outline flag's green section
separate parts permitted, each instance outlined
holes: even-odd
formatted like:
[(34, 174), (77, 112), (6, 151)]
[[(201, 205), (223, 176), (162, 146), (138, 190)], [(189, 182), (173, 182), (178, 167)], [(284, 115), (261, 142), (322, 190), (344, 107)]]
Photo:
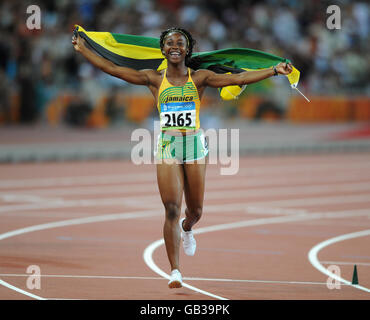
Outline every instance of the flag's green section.
[[(146, 69), (162, 70), (167, 67), (167, 61), (161, 52), (158, 38), (103, 32), (92, 32), (84, 30), (81, 26), (76, 26), (75, 32), (85, 39), (92, 48), (99, 54), (118, 65), (133, 68), (137, 70)], [(247, 70), (255, 70), (259, 69), (270, 68), (281, 62), (291, 62), (287, 59), (283, 58), (271, 54), (256, 50), (244, 48), (231, 48), (213, 51), (193, 53), (191, 58), (188, 62), (188, 66), (195, 70), (202, 69), (209, 69), (217, 73), (238, 73)], [(229, 93), (222, 94), (223, 90), (220, 90), (221, 97), (226, 100), (238, 97), (244, 88), (237, 86), (229, 86), (229, 91), (233, 88), (231, 96)], [(299, 80), (299, 71), (293, 67), (293, 72), (287, 77), (292, 86), (296, 86)]]
[(200, 64), (202, 69), (207, 69), (215, 65), (219, 65), (226, 66), (234, 68), (243, 69), (253, 69), (251, 70), (259, 69), (268, 68), (273, 66), (281, 62), (290, 62), (289, 60), (267, 53), (260, 51), (251, 49), (241, 48), (232, 48), (230, 49), (225, 49), (208, 52), (194, 53), (192, 57), (196, 57), (200, 60)]

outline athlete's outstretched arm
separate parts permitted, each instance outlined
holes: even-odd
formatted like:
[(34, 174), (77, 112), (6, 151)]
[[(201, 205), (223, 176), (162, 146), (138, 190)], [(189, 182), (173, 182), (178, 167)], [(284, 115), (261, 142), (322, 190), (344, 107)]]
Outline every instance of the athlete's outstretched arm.
[(96, 67), (107, 73), (111, 75), (122, 79), (130, 83), (140, 85), (150, 85), (150, 78), (146, 70), (140, 71), (130, 68), (118, 66), (106, 59), (96, 54), (85, 45), (85, 40), (78, 35), (72, 37), (72, 43), (76, 51), (81, 53), (88, 61)]
[(232, 85), (242, 85), (254, 83), (265, 79), (275, 75), (275, 69), (278, 74), (286, 75), (292, 72), (292, 65), (289, 63), (280, 63), (274, 68), (242, 72), (237, 74), (218, 74), (208, 70), (206, 71), (207, 73), (204, 79), (204, 85), (217, 88)]

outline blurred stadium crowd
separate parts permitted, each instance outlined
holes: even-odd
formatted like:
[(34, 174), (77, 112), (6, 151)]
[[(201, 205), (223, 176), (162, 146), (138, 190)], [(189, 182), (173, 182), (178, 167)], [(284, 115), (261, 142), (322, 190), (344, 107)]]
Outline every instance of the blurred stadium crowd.
[[(42, 117), (48, 102), (63, 91), (77, 92), (88, 110), (94, 105), (101, 94), (113, 90), (143, 90), (128, 85), (122, 81), (106, 75), (87, 64), (80, 55), (76, 54), (71, 44), (73, 25), (80, 24), (87, 30), (103, 31), (159, 37), (160, 32), (171, 26), (180, 26), (189, 30), (198, 43), (193, 51), (205, 51), (231, 47), (253, 48), (289, 58), (301, 72), (300, 88), (312, 95), (334, 95), (340, 94), (370, 96), (369, 70), (370, 58), (370, 4), (364, 1), (335, 1), (341, 10), (341, 30), (328, 30), (326, 23), (328, 16), (326, 10), (332, 1), (304, 0), (268, 0), (262, 1), (240, 0), (58, 0), (1, 0), (0, 5), (0, 111), (6, 124), (13, 93), (19, 94), (20, 122), (32, 122)], [(26, 24), (27, 16), (26, 9), (29, 4), (37, 4), (41, 10), (41, 30), (28, 30)], [(284, 86), (289, 87), (288, 82), (284, 82)]]

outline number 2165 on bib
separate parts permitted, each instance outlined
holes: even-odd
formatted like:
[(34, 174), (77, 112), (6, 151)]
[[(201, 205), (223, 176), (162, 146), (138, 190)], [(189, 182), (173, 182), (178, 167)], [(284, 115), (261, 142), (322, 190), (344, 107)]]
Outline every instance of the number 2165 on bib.
[(160, 121), (162, 127), (191, 128), (196, 128), (196, 115), (195, 102), (177, 102), (175, 103), (171, 103), (161, 104)]

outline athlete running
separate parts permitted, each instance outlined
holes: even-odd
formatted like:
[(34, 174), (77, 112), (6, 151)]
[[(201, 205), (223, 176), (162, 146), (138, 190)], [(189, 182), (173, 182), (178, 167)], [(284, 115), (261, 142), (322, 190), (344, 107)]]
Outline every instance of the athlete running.
[[(191, 256), (195, 254), (196, 248), (196, 242), (193, 235), (192, 228), (202, 216), (205, 184), (206, 162), (208, 147), (203, 133), (200, 127), (199, 114), (202, 95), (206, 87), (220, 88), (233, 85), (244, 85), (257, 82), (278, 74), (288, 75), (292, 70), (291, 64), (281, 63), (271, 68), (234, 74), (218, 74), (212, 71), (203, 69), (195, 71), (188, 67), (195, 41), (189, 32), (181, 28), (171, 28), (161, 33), (160, 39), (160, 47), (164, 56), (167, 60), (167, 69), (161, 71), (153, 70), (137, 70), (116, 65), (87, 48), (83, 39), (79, 36), (73, 36), (72, 43), (76, 51), (81, 53), (91, 64), (105, 72), (133, 84), (147, 86), (154, 96), (159, 113), (161, 130), (155, 152), (158, 185), (165, 212), (165, 220), (163, 230), (164, 239), (171, 270), (170, 280), (168, 284), (169, 288), (182, 288), (182, 277), (179, 264), (179, 250), (181, 237), (185, 253)], [(185, 217), (180, 220), (183, 194), (186, 202)]]

